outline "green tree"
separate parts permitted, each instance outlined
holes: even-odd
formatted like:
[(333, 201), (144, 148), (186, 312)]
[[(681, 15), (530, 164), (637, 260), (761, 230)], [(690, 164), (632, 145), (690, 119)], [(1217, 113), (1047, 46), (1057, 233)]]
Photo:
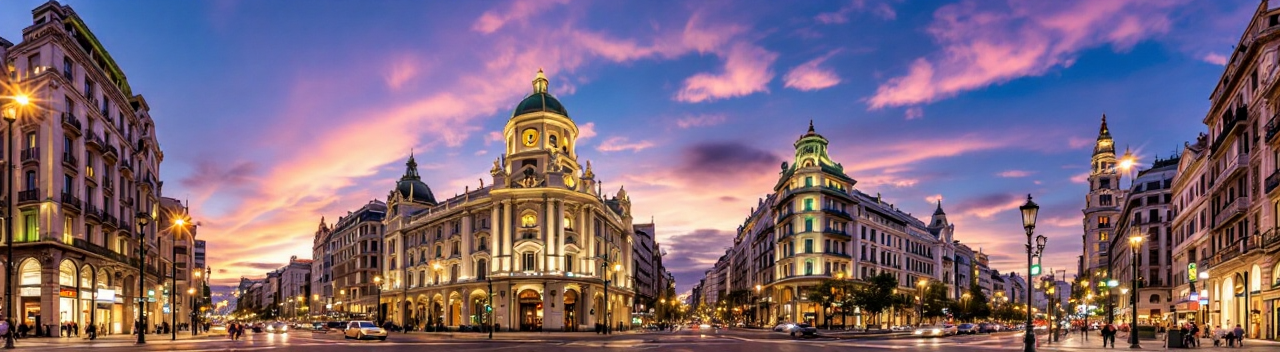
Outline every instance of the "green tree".
[[(829, 330), (835, 314), (838, 313), (847, 318), (848, 311), (852, 305), (851, 299), (854, 288), (853, 284), (849, 281), (833, 279), (828, 279), (822, 281), (818, 286), (808, 292), (807, 297), (808, 301), (819, 303), (825, 313), (827, 307), (832, 307), (832, 314), (824, 314), (824, 324)], [(844, 321), (848, 319), (841, 319)]]
[(922, 317), (928, 319), (933, 323), (936, 323), (938, 318), (945, 317), (947, 308), (951, 306), (951, 301), (948, 287), (940, 281), (930, 280), (923, 293), (921, 302), (922, 310)]
[(891, 307), (894, 303), (895, 295), (894, 290), (898, 284), (896, 276), (890, 273), (882, 273), (870, 278), (865, 286), (861, 287), (856, 291), (855, 306), (861, 309), (863, 313), (871, 316), (870, 321), (880, 325), (880, 316), (883, 311)]

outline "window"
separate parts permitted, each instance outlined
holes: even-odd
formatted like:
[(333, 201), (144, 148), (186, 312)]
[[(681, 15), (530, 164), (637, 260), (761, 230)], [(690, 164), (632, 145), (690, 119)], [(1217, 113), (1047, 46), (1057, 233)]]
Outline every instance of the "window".
[(64, 56), (63, 65), (64, 65), (63, 72), (64, 77), (67, 81), (74, 82), (73, 70), (73, 66), (72, 61), (69, 57)]
[(812, 260), (808, 260), (805, 262), (804, 273), (806, 275), (813, 275), (813, 269), (814, 263)]
[(33, 170), (28, 170), (25, 174), (24, 185), (26, 190), (33, 190), (37, 188), (36, 172)]
[(39, 232), (39, 227), (36, 214), (33, 212), (29, 211), (27, 212), (23, 212), (23, 222), (24, 226), (23, 228), (24, 232), (19, 240), (25, 242), (32, 242), (38, 240)]
[(442, 253), (442, 246), (438, 245), (435, 248), (435, 256), (438, 258), (443, 256)]
[(811, 176), (809, 176), (805, 178), (805, 187), (809, 187), (813, 186), (813, 177)]
[(536, 227), (537, 223), (536, 216), (532, 214), (524, 214), (521, 219), (521, 226), (525, 228), (531, 228)]
[(523, 253), (523, 270), (528, 271), (532, 271), (536, 270), (535, 265), (535, 255), (529, 252)]
[(805, 253), (813, 253), (814, 250), (813, 245), (813, 239), (805, 239), (804, 242)]
[(477, 261), (476, 271), (476, 275), (475, 273), (476, 278), (482, 280), (486, 279), (487, 275), (487, 262), (484, 258)]
[(571, 255), (566, 255), (565, 258), (565, 271), (568, 272), (573, 272), (574, 268), (573, 269), (574, 260), (575, 258)]
[(64, 174), (64, 182), (63, 193), (69, 195), (73, 193), (73, 188), (74, 180), (71, 175)]
[(1098, 238), (1099, 241), (1107, 241), (1109, 237), (1109, 233), (1105, 231), (1103, 231), (1099, 233)]
[(27, 148), (35, 148), (37, 144), (37, 137), (36, 132), (29, 132), (26, 134)]
[(811, 198), (805, 198), (803, 204), (805, 212), (806, 211), (812, 211), (813, 209), (813, 199)]
[(568, 215), (566, 215), (563, 220), (563, 228), (568, 229), (572, 229), (573, 227), (573, 220), (572, 216)]
[(1100, 216), (1098, 219), (1098, 227), (1101, 228), (1109, 228), (1111, 227), (1110, 220), (1109, 216)]

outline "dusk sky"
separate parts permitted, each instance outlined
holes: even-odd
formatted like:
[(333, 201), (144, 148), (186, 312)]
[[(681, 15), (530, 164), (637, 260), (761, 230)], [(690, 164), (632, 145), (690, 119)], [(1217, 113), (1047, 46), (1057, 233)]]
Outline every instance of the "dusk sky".
[[(858, 181), (856, 188), (925, 218), (940, 196), (959, 240), (990, 255), (996, 269), (1024, 271), (1024, 235), (1016, 208), (1030, 192), (1042, 207), (1038, 231), (1050, 238), (1044, 266), (1074, 272), (1081, 249), (1081, 221), (1089, 159), (1103, 113), (1120, 148), (1130, 146), (1144, 163), (1173, 155), (1203, 130), (1209, 95), (1258, 1), (817, 1), (677, 1), (64, 1), (82, 17), (150, 105), (163, 151), (164, 195), (189, 200), (218, 285), (228, 285), (282, 266), (291, 255), (310, 258), (313, 234), (322, 216), (331, 222), (373, 199), (385, 200), (412, 149), (425, 179), (440, 200), (479, 186), (502, 147), (497, 136), (540, 67), (583, 132), (579, 150), (611, 194), (624, 185), (633, 199), (636, 222), (655, 220), (666, 266), (676, 275), (680, 293), (689, 290), (732, 242), (734, 231), (777, 180), (780, 163), (791, 160), (793, 143), (813, 120), (817, 131), (831, 140), (831, 157)], [(0, 36), (17, 43), (39, 0), (8, 0), (0, 8)]]

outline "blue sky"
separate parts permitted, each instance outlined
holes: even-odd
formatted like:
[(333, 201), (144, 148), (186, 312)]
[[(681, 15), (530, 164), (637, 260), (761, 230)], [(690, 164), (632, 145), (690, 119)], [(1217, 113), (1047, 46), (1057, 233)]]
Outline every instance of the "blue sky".
[[(682, 292), (718, 257), (747, 212), (775, 183), (779, 166), (810, 119), (831, 142), (831, 157), (846, 166), (862, 191), (882, 196), (907, 211), (926, 217), (940, 195), (961, 241), (984, 249), (1002, 271), (1017, 268), (1022, 232), (1015, 207), (1030, 192), (1043, 207), (1040, 230), (1051, 238), (1045, 266), (1074, 269), (1080, 250), (1080, 218), (1088, 161), (1103, 112), (1119, 145), (1132, 147), (1145, 162), (1171, 155), (1200, 132), (1210, 92), (1257, 1), (921, 2), (865, 0), (800, 2), (754, 1), (485, 1), (461, 2), (397, 1), (229, 1), (195, 2), (149, 1), (69, 2), (124, 69), (135, 92), (148, 97), (166, 158), (162, 170), (166, 195), (190, 199), (217, 274), (227, 283), (282, 265), (290, 255), (309, 256), (313, 231), (321, 216), (333, 219), (373, 199), (385, 199), (410, 150), (415, 150), (425, 179), (440, 198), (478, 186), (502, 146), (494, 140), (539, 68), (546, 70), (556, 94), (585, 133), (578, 149), (610, 190), (625, 184), (639, 220), (653, 218)], [(0, 36), (17, 43), (38, 0), (0, 3)]]

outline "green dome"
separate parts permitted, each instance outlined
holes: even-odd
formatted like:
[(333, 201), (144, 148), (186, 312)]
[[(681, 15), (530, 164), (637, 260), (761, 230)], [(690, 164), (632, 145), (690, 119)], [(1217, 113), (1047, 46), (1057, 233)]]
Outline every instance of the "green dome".
[(513, 117), (528, 113), (539, 112), (553, 112), (568, 117), (569, 115), (563, 105), (554, 97), (550, 94), (545, 92), (536, 92), (527, 97), (519, 103), (513, 113)]

